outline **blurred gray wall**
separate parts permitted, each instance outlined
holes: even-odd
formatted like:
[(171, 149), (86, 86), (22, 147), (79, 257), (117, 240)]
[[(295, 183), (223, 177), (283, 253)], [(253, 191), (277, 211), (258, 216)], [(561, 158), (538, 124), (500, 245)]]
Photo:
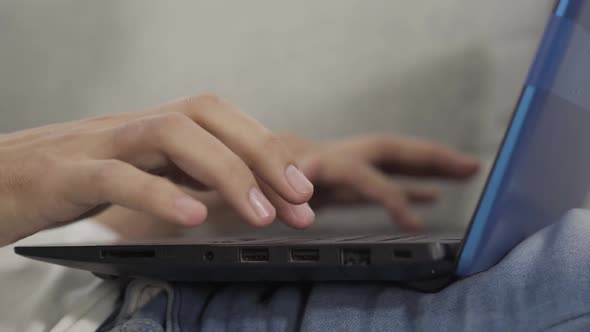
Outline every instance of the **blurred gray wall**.
[[(274, 129), (295, 131), (313, 137), (329, 138), (372, 131), (385, 131), (429, 137), (478, 154), (489, 164), (517, 97), (552, 4), (553, 0), (498, 0), (494, 1), (452, 0), (406, 1), (376, 0), (287, 1), (267, 0), (235, 1), (67, 1), (63, 0), (43, 1), (3, 0), (0, 4), (0, 132), (108, 113), (139, 109), (184, 95), (211, 91), (224, 96)], [(453, 189), (445, 202), (427, 213), (434, 223), (438, 219), (465, 224), (481, 187), (481, 179), (465, 189)], [(349, 211), (324, 215), (322, 226), (355, 227), (361, 224), (387, 225), (387, 219), (378, 209), (349, 216)]]

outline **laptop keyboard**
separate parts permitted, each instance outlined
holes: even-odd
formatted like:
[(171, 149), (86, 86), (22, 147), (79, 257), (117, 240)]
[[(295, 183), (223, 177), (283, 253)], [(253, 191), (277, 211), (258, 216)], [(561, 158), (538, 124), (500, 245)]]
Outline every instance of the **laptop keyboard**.
[(303, 236), (283, 236), (262, 238), (248, 237), (230, 237), (199, 241), (196, 242), (207, 244), (253, 244), (271, 244), (294, 243), (318, 244), (341, 243), (377, 243), (410, 242), (422, 241), (426, 242), (435, 241), (443, 242), (460, 240), (462, 236), (452, 235), (447, 235), (443, 236), (439, 235), (421, 234), (387, 234), (389, 235), (363, 234), (365, 235), (331, 236), (313, 236), (309, 237)]

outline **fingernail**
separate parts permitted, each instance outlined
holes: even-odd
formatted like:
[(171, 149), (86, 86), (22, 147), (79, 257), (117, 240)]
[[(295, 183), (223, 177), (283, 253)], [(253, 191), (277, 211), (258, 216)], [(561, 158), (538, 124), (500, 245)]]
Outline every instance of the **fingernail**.
[(175, 203), (177, 211), (179, 212), (183, 220), (187, 224), (194, 224), (200, 222), (203, 216), (204, 210), (204, 206), (200, 203), (193, 199), (188, 197), (183, 197), (178, 199)]
[(250, 203), (252, 207), (258, 216), (262, 219), (267, 219), (277, 213), (274, 207), (268, 200), (265, 195), (261, 192), (259, 188), (253, 187), (249, 193), (249, 197)]
[(311, 208), (308, 203), (304, 203), (306, 204), (298, 205), (290, 205), (290, 209), (296, 219), (303, 224), (307, 226), (313, 222), (315, 218), (315, 214), (313, 210)]
[(307, 178), (298, 168), (293, 165), (289, 165), (285, 172), (287, 180), (294, 190), (299, 193), (304, 194), (308, 194), (312, 193), (314, 189), (313, 185)]

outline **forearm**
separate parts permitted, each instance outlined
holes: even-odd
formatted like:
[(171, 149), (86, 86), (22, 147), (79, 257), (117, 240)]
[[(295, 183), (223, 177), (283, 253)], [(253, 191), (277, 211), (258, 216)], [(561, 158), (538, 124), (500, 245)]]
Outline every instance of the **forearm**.
[[(121, 238), (131, 240), (142, 240), (158, 238), (170, 238), (180, 236), (185, 228), (164, 221), (148, 214), (116, 206), (93, 218), (99, 223), (107, 227), (119, 235)], [(206, 205), (208, 209), (209, 220), (214, 219), (216, 223), (231, 218), (224, 215), (223, 211), (231, 210), (223, 201), (218, 194), (205, 192), (198, 192), (184, 189), (186, 192)], [(234, 221), (237, 216), (233, 212), (232, 216)]]

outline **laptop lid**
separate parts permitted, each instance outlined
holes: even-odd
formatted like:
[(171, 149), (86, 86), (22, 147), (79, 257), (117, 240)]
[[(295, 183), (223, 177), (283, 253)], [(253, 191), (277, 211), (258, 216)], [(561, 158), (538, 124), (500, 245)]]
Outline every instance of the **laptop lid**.
[(515, 111), (467, 233), (458, 259), (457, 274), (461, 276), (471, 275), (488, 269), (499, 261), (522, 240), (542, 228), (559, 220), (568, 210), (585, 205), (590, 187), (590, 3), (582, 0), (561, 0), (557, 4), (550, 18)]

